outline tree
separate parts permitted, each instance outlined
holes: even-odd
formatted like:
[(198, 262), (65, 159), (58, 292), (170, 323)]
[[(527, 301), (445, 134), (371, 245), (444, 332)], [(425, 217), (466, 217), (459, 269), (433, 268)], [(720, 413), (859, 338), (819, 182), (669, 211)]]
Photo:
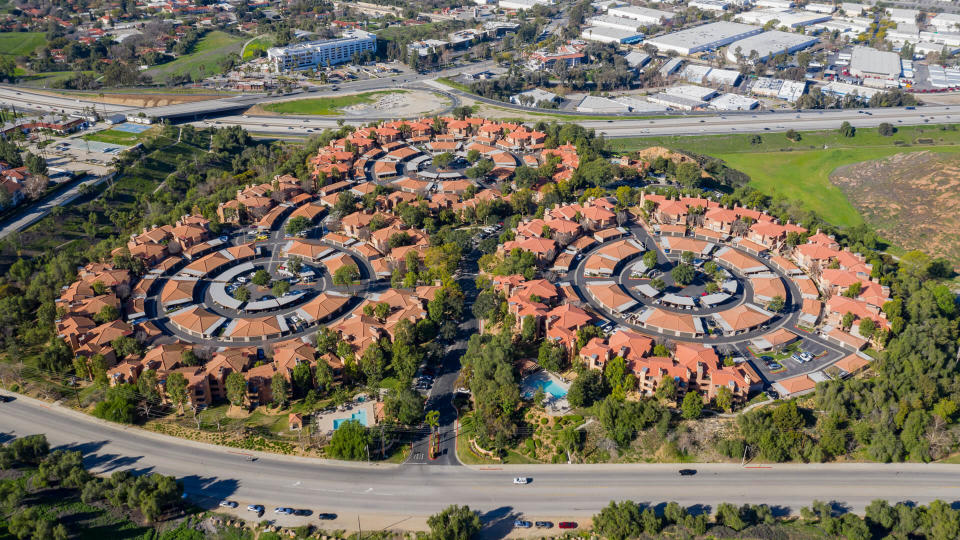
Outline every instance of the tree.
[(288, 221), (286, 227), (286, 233), (291, 236), (300, 234), (310, 228), (312, 224), (310, 220), (303, 216), (295, 216)]
[(725, 386), (721, 386), (718, 390), (714, 400), (716, 407), (726, 412), (730, 412), (732, 410), (733, 400), (733, 394), (729, 387)]
[(848, 121), (844, 121), (841, 125), (839, 131), (842, 136), (845, 137), (851, 138), (855, 136), (855, 132), (856, 130)]
[(149, 417), (152, 408), (160, 403), (161, 397), (158, 388), (158, 379), (156, 370), (148, 369), (143, 371), (137, 379), (137, 391), (141, 399), (141, 405), (144, 417)]
[(352, 285), (359, 279), (360, 275), (359, 270), (355, 264), (347, 264), (339, 268), (334, 272), (333, 281), (335, 285), (346, 286)]
[(881, 136), (888, 137), (894, 135), (894, 130), (893, 126), (889, 123), (884, 122), (878, 125), (878, 131)]
[(595, 531), (605, 538), (612, 540), (625, 540), (638, 537), (643, 531), (640, 508), (635, 502), (627, 500), (619, 503), (612, 501), (597, 514), (592, 519)]
[(393, 419), (400, 424), (407, 425), (416, 425), (420, 423), (424, 416), (424, 398), (417, 392), (405, 385), (398, 390), (390, 390), (387, 395), (384, 402), (384, 412), (388, 417)]
[(686, 161), (676, 167), (676, 178), (678, 183), (685, 187), (696, 187), (699, 185), (702, 174), (701, 168), (695, 163), (691, 161)]
[(275, 373), (271, 380), (272, 404), (277, 408), (285, 408), (289, 402), (288, 394), (289, 386), (285, 377), (280, 373)]
[(237, 300), (241, 302), (246, 302), (250, 300), (251, 296), (250, 290), (245, 287), (241, 285), (236, 288), (233, 292), (233, 297)]
[(167, 375), (165, 386), (166, 393), (172, 404), (178, 408), (182, 414), (184, 404), (186, 403), (188, 397), (187, 388), (187, 381), (183, 374), (178, 372), (174, 372)]
[(444, 152), (439, 154), (438, 154), (433, 157), (433, 164), (439, 169), (446, 169), (454, 159), (454, 156), (448, 152)]
[(335, 430), (327, 449), (328, 454), (332, 457), (339, 459), (352, 460), (361, 460), (368, 456), (369, 434), (367, 428), (359, 422), (355, 420), (347, 420), (339, 425), (339, 427)]
[(315, 376), (315, 385), (318, 390), (325, 391), (329, 390), (334, 378), (332, 369), (326, 361), (322, 358), (320, 358), (315, 369), (314, 378)]
[(703, 401), (700, 395), (695, 391), (688, 391), (684, 397), (682, 404), (682, 416), (687, 420), (699, 418), (702, 412), (703, 406)]
[(605, 391), (604, 383), (601, 373), (595, 370), (589, 370), (579, 375), (572, 383), (568, 391), (567, 399), (571, 406), (576, 407), (589, 407), (596, 401), (603, 398)]
[(108, 389), (104, 401), (98, 402), (93, 411), (93, 415), (99, 418), (118, 423), (132, 423), (135, 417), (135, 406), (133, 401), (134, 391), (134, 386), (131, 384), (122, 384)]
[(258, 269), (251, 278), (251, 282), (261, 287), (266, 287), (270, 283), (271, 279), (270, 274), (266, 270)]
[(226, 378), (225, 383), (227, 398), (230, 403), (235, 406), (242, 406), (246, 396), (246, 381), (241, 373), (233, 371)]
[(298, 256), (290, 256), (287, 261), (287, 269), (293, 274), (298, 276), (301, 271), (303, 266), (302, 259)]
[(543, 339), (539, 348), (537, 360), (539, 365), (543, 368), (549, 371), (558, 372), (562, 371), (566, 366), (565, 351), (563, 345), (548, 339)]
[(430, 528), (430, 536), (432, 540), (469, 540), (479, 533), (481, 526), (480, 517), (467, 506), (451, 505), (439, 513), (429, 517), (427, 523)]
[(767, 306), (767, 309), (772, 312), (778, 313), (783, 311), (785, 307), (785, 300), (782, 296), (778, 295), (771, 299)]
[(299, 362), (294, 368), (291, 375), (295, 396), (302, 397), (306, 396), (307, 392), (313, 388), (313, 381), (314, 377), (309, 364), (305, 362)]
[(289, 282), (282, 280), (278, 280), (273, 283), (272, 288), (272, 292), (274, 296), (279, 298), (285, 296), (289, 292), (291, 287)]
[(695, 271), (693, 266), (688, 264), (680, 264), (671, 269), (671, 275), (677, 285), (685, 286), (691, 283), (695, 276)]
[(659, 291), (663, 291), (667, 286), (664, 280), (658, 277), (651, 280), (649, 284), (650, 286)]
[(795, 142), (799, 142), (802, 138), (799, 132), (792, 129), (788, 129), (785, 135), (788, 140)]
[(94, 314), (93, 320), (99, 324), (104, 324), (119, 319), (121, 315), (119, 310), (117, 307), (108, 304), (103, 306), (98, 313)]

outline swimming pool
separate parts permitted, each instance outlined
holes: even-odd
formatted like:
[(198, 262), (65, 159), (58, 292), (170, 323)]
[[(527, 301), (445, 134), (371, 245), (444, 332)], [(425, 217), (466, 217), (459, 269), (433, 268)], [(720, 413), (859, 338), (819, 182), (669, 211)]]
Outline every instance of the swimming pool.
[(361, 410), (354, 412), (349, 418), (335, 419), (333, 422), (333, 427), (336, 431), (344, 422), (351, 420), (357, 421), (363, 425), (363, 426), (368, 427), (367, 419), (366, 410)]
[(549, 377), (543, 377), (545, 378), (540, 378), (528, 380), (527, 385), (528, 389), (524, 396), (531, 399), (539, 388), (541, 389), (546, 393), (555, 398), (561, 399), (566, 397), (568, 390)]

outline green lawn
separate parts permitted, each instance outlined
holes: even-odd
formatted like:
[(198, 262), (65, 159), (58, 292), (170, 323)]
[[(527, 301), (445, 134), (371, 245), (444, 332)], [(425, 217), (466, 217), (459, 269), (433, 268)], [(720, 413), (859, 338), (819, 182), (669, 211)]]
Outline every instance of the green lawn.
[[(843, 226), (857, 225), (864, 221), (840, 189), (830, 183), (829, 174), (838, 167), (869, 160), (881, 159), (899, 153), (925, 150), (936, 152), (960, 152), (960, 131), (921, 126), (900, 128), (892, 137), (881, 137), (875, 129), (860, 129), (853, 138), (842, 137), (835, 131), (803, 132), (800, 142), (788, 141), (783, 133), (762, 133), (760, 144), (751, 144), (751, 134), (683, 137), (679, 136), (621, 139), (610, 140), (610, 145), (614, 151), (628, 151), (654, 146), (661, 146), (713, 156), (723, 160), (731, 167), (750, 175), (750, 185), (769, 195), (779, 194), (789, 199), (801, 201), (829, 222)], [(933, 144), (915, 144), (918, 139), (930, 139)]]
[[(64, 81), (71, 78), (78, 72), (70, 71), (58, 71), (56, 72), (44, 72), (32, 74), (28, 74), (20, 75), (20, 82), (29, 87), (40, 88), (52, 87), (55, 83)], [(83, 73), (96, 77), (100, 76), (94, 71), (84, 71)]]
[(9, 56), (26, 56), (47, 43), (44, 32), (2, 32), (0, 35), (0, 55)]
[(154, 129), (138, 134), (111, 129), (101, 131), (87, 134), (81, 137), (86, 140), (97, 141), (112, 144), (131, 146), (144, 139), (156, 130)]
[(221, 61), (231, 53), (239, 53), (244, 41), (242, 37), (236, 36), (220, 31), (213, 31), (206, 34), (196, 45), (193, 52), (179, 57), (171, 62), (154, 67), (144, 72), (156, 81), (161, 81), (170, 75), (181, 75), (189, 73), (194, 80), (222, 72)]
[(267, 34), (257, 37), (245, 45), (241, 53), (241, 57), (243, 61), (248, 61), (254, 58), (256, 51), (261, 50), (265, 51), (273, 45), (274, 39), (272, 35)]
[(340, 113), (342, 108), (359, 104), (374, 103), (381, 95), (402, 92), (407, 92), (402, 90), (391, 90), (387, 91), (378, 91), (334, 97), (301, 99), (270, 104), (263, 107), (270, 112), (285, 114), (326, 115), (336, 115)]

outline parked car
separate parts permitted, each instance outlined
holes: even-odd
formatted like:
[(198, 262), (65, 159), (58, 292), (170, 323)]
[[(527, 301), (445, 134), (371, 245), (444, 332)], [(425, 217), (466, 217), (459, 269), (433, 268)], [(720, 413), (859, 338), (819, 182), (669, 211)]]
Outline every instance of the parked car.
[(247, 510), (253, 512), (257, 513), (258, 516), (260, 516), (264, 513), (265, 509), (262, 505), (252, 504), (247, 506)]
[(284, 507), (276, 507), (273, 512), (274, 514), (285, 515), (290, 515), (294, 514), (294, 510), (290, 508)]
[(534, 525), (529, 521), (521, 520), (516, 520), (514, 523), (514, 527), (519, 528), (530, 528)]
[(575, 522), (563, 521), (558, 524), (558, 527), (562, 529), (573, 529), (577, 528), (577, 523)]
[(553, 527), (553, 523), (549, 521), (536, 521), (534, 525), (538, 528), (551, 528)]
[(523, 485), (529, 483), (529, 479), (525, 477), (516, 477), (513, 479), (513, 483), (516, 484)]
[(231, 508), (236, 508), (238, 507), (238, 503), (234, 501), (224, 500), (225, 501), (220, 501), (219, 505), (220, 507)]

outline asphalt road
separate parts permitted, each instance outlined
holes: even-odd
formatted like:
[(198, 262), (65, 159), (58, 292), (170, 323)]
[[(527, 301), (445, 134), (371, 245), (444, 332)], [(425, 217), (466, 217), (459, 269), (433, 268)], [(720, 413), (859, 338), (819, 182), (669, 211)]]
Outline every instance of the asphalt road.
[[(87, 465), (102, 473), (125, 469), (141, 472), (153, 471), (178, 476), (192, 498), (211, 503), (228, 496), (244, 505), (257, 502), (269, 508), (280, 505), (348, 516), (386, 514), (421, 519), (453, 503), (468, 504), (488, 517), (510, 521), (521, 514), (530, 519), (585, 519), (613, 500), (627, 499), (653, 504), (674, 500), (687, 506), (700, 505), (715, 507), (719, 502), (771, 504), (783, 513), (795, 512), (815, 499), (838, 502), (840, 506), (858, 512), (876, 498), (924, 503), (938, 498), (952, 502), (960, 498), (960, 465), (896, 464), (777, 465), (763, 468), (743, 468), (737, 464), (573, 465), (474, 467), (373, 466), (333, 464), (315, 460), (263, 454), (251, 462), (243, 452), (150, 433), (103, 422), (77, 412), (18, 396), (15, 401), (0, 405), (0, 440), (44, 431), (53, 445), (82, 450)], [(524, 486), (512, 485), (513, 476), (528, 476), (533, 482)], [(695, 476), (680, 477), (677, 472), (681, 467), (696, 467)]]
[(48, 215), (54, 207), (67, 204), (80, 195), (81, 186), (88, 185), (92, 188), (101, 183), (108, 177), (105, 176), (94, 176), (76, 182), (71, 186), (53, 195), (44, 198), (37, 202), (31, 204), (19, 213), (0, 224), (0, 240), (15, 231), (21, 231)]

